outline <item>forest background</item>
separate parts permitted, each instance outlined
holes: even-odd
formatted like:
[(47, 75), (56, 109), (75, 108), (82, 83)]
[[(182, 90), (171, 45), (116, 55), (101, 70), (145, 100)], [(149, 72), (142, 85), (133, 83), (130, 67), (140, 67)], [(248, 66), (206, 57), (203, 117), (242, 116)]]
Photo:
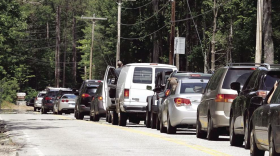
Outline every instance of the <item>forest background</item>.
[[(87, 16), (106, 17), (107, 21), (96, 21), (93, 55), (93, 79), (102, 79), (107, 65), (115, 65), (117, 39), (117, 0), (0, 0), (0, 99), (15, 102), (17, 92), (27, 92), (27, 99), (36, 95), (38, 91), (42, 90), (49, 86), (54, 86), (55, 80), (56, 24), (57, 7), (61, 8), (60, 23), (60, 86), (63, 86), (63, 72), (65, 72), (64, 87), (78, 88), (85, 77), (84, 67), (87, 66), (87, 74), (89, 67), (89, 56), (90, 52), (92, 23), (90, 20), (82, 20), (81, 16)], [(204, 72), (204, 58), (206, 55), (206, 69), (210, 71), (211, 59), (211, 48), (215, 47), (215, 69), (230, 62), (254, 62), (256, 41), (257, 0), (176, 0), (175, 24), (176, 36), (186, 37), (186, 55), (180, 55), (180, 71), (189, 71)], [(168, 59), (170, 46), (171, 4), (170, 0), (138, 0), (134, 2), (123, 2), (121, 20), (121, 59), (125, 64), (129, 63), (140, 62), (168, 63)], [(271, 4), (271, 11), (272, 31), (271, 35), (274, 58), (274, 63), (279, 63), (280, 47), (280, 1), (263, 0)]]

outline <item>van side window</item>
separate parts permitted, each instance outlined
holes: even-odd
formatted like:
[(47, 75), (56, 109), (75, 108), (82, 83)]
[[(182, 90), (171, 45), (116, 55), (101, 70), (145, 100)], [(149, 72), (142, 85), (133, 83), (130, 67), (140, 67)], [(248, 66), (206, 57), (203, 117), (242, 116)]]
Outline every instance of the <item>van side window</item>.
[(149, 84), (153, 83), (152, 82), (152, 68), (139, 67), (135, 67), (133, 77), (133, 83)]
[(250, 90), (254, 88), (256, 83), (257, 77), (259, 73), (258, 71), (255, 71), (251, 76), (250, 80), (248, 80), (248, 83), (245, 89), (246, 90)]
[(224, 70), (226, 69), (221, 68), (223, 69), (218, 69), (211, 78), (209, 82), (207, 87), (207, 91), (216, 90), (217, 87), (219, 82), (221, 79), (224, 73)]

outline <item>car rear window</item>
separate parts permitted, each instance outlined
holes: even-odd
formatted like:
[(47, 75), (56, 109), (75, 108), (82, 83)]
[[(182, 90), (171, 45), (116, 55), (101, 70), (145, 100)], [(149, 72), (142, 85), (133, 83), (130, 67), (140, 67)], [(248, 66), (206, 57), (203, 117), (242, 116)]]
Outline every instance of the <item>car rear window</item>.
[(233, 82), (238, 82), (243, 86), (247, 79), (255, 69), (254, 68), (250, 69), (252, 68), (232, 68), (230, 69), (229, 69), (224, 80), (222, 88), (225, 89), (230, 89), (230, 84)]
[(89, 87), (86, 89), (86, 93), (91, 95), (96, 93), (97, 89), (97, 87)]
[(54, 97), (60, 92), (58, 91), (50, 91), (49, 93), (48, 91), (48, 96), (53, 97)]
[(133, 77), (133, 83), (147, 84), (151, 84), (152, 82), (152, 68), (139, 67), (135, 67)]
[(263, 78), (264, 83), (262, 83), (261, 89), (264, 90), (271, 90), (274, 85), (276, 81), (280, 79), (280, 71), (270, 71), (270, 73), (269, 71), (264, 79)]
[(42, 97), (46, 95), (45, 93), (40, 93), (39, 92), (38, 97)]
[(74, 95), (65, 95), (61, 98), (75, 99), (77, 97)]
[(182, 83), (181, 86), (180, 93), (202, 93), (203, 89), (206, 87), (207, 83)]
[(71, 91), (62, 91), (62, 95), (67, 94), (73, 94), (73, 92)]

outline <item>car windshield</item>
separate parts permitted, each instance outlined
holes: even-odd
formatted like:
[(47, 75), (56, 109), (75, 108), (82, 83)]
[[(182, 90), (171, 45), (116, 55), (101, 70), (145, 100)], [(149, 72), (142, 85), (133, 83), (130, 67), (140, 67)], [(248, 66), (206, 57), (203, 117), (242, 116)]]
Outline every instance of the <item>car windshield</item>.
[(86, 91), (86, 93), (91, 95), (96, 93), (97, 89), (97, 87), (88, 87)]
[(65, 95), (61, 98), (75, 99), (77, 97), (73, 94), (71, 95)]
[(271, 90), (274, 85), (276, 81), (280, 79), (280, 71), (270, 71), (270, 73), (269, 71), (264, 79), (264, 83), (262, 83), (263, 85), (261, 87), (262, 90)]
[(48, 94), (49, 97), (54, 97), (60, 92), (58, 91), (50, 91)]
[(203, 89), (206, 87), (207, 83), (182, 83), (181, 86), (180, 93), (202, 93)]
[(152, 82), (152, 68), (139, 67), (135, 67), (133, 77), (133, 83), (149, 84), (153, 83)]
[(230, 84), (233, 82), (239, 82), (241, 86), (243, 86), (247, 79), (251, 74), (254, 70), (254, 68), (250, 69), (252, 68), (232, 68), (230, 69), (229, 69), (224, 80), (222, 88), (225, 89), (230, 89)]

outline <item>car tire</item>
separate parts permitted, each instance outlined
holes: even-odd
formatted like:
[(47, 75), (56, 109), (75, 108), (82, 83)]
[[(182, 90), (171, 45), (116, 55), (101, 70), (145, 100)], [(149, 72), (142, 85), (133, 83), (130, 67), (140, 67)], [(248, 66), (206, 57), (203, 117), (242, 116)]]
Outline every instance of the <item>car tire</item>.
[(108, 112), (106, 112), (106, 121), (107, 123), (109, 119), (108, 116)]
[(43, 107), (41, 110), (41, 114), (47, 114), (47, 112)]
[(233, 146), (239, 146), (239, 147), (243, 145), (243, 141), (244, 137), (241, 135), (236, 135), (234, 131), (234, 118), (232, 117), (230, 117), (230, 145)]
[(117, 115), (116, 111), (112, 111), (111, 119), (112, 123), (112, 125), (117, 125), (118, 123), (118, 113)]
[(159, 130), (160, 130), (160, 121), (158, 117), (158, 115), (155, 116), (157, 116), (156, 121), (156, 129)]
[(112, 123), (112, 120), (110, 111), (108, 111), (108, 123)]
[(164, 127), (162, 120), (160, 120), (160, 132), (162, 133), (166, 133), (167, 129), (168, 128)]
[(151, 114), (148, 110), (148, 105), (146, 108), (146, 127), (149, 128), (151, 127)]
[(253, 130), (251, 130), (250, 137), (250, 155), (253, 156), (264, 156), (264, 153), (265, 151), (258, 149), (258, 148), (255, 141)]
[(78, 112), (77, 111), (77, 115), (76, 119), (81, 120), (85, 119), (84, 118), (84, 115), (82, 113)]
[(93, 116), (93, 121), (97, 121), (96, 122), (100, 120), (99, 114), (98, 116), (94, 111), (92, 118)]
[(126, 126), (127, 120), (127, 114), (124, 112), (119, 111), (118, 116), (118, 125), (121, 126)]
[(250, 136), (249, 123), (249, 119), (248, 114), (245, 121), (246, 122), (245, 125), (244, 135), (244, 139), (245, 147), (243, 148), (247, 149), (250, 149)]
[(170, 118), (168, 113), (167, 122), (168, 122), (167, 127), (167, 134), (175, 134), (176, 133), (176, 129), (178, 128), (172, 126), (171, 123)]
[(272, 156), (280, 156), (280, 153), (277, 153), (275, 149), (274, 136), (272, 130), (270, 130), (269, 143), (269, 155)]
[(57, 110), (57, 114), (59, 115), (62, 115), (62, 111)]
[(210, 140), (217, 140), (219, 136), (216, 128), (213, 127), (213, 121), (210, 115), (209, 115), (208, 119), (207, 132), (207, 139)]
[(196, 137), (199, 138), (206, 138), (207, 134), (206, 132), (202, 131), (202, 127), (200, 121), (199, 122), (199, 117), (197, 117), (196, 128)]
[(152, 129), (156, 129), (156, 128), (157, 120), (156, 122), (157, 118), (157, 115), (155, 113), (151, 113), (151, 127)]
[(38, 111), (37, 110), (36, 106), (35, 108), (34, 106), (34, 112)]
[(90, 121), (94, 121), (93, 116), (90, 115)]

